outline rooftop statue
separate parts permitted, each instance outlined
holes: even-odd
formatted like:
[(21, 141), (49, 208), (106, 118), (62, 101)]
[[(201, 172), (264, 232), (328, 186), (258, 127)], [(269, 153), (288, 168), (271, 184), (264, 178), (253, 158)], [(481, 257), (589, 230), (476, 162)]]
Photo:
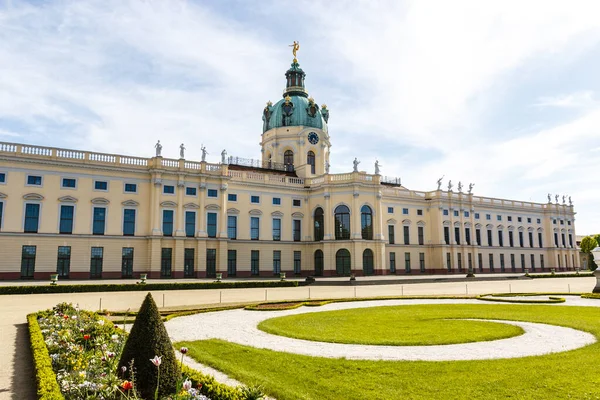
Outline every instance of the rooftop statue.
[(184, 159), (184, 153), (186, 148), (185, 147), (183, 143), (180, 146), (180, 158), (183, 159)]
[(442, 177), (437, 180), (437, 186), (438, 184), (437, 190), (440, 190), (441, 188), (442, 182), (445, 175), (442, 176)]
[(202, 162), (205, 162), (206, 156), (208, 154), (206, 150), (206, 148), (202, 143), (201, 147), (202, 157)]
[(470, 183), (469, 186), (468, 193), (471, 194), (472, 194), (472, 190), (475, 185), (472, 183)]
[(458, 186), (458, 190), (461, 194), (462, 192), (463, 186), (461, 181), (459, 181)]
[(557, 205), (559, 202), (559, 196), (557, 193), (555, 196), (555, 201)]
[(161, 155), (162, 150), (162, 146), (160, 142), (160, 140), (159, 139), (155, 145), (156, 153), (156, 157), (160, 157)]
[(225, 149), (224, 149), (221, 154), (221, 158), (222, 158), (221, 162), (222, 164), (226, 164), (226, 159), (227, 153)]
[(294, 57), (294, 61), (298, 61), (296, 60), (297, 56), (297, 52), (299, 49), (299, 42), (295, 41), (294, 41), (292, 45), (289, 45), (289, 47), (292, 47), (292, 52)]
[(359, 162), (355, 156), (355, 158), (353, 162), (353, 172), (358, 172), (358, 164), (360, 164), (360, 160)]
[(451, 180), (449, 180), (448, 186), (448, 190), (449, 192), (452, 191), (453, 185)]
[(572, 206), (573, 204), (571, 197), (572, 196), (568, 196), (569, 205)]
[(380, 175), (380, 169), (381, 165), (379, 164), (378, 160), (376, 160), (375, 165), (375, 175)]
[(551, 200), (551, 194), (549, 193), (547, 194), (548, 202), (549, 203), (553, 202)]

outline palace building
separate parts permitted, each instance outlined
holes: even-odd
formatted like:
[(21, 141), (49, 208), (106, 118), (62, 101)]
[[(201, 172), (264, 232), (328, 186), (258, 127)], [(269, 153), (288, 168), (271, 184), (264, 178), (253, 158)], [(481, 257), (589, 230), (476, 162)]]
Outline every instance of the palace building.
[(565, 270), (581, 267), (575, 243), (574, 207), (557, 200), (546, 204), (483, 197), (458, 189), (419, 191), (403, 187), (398, 179), (386, 179), (379, 175), (358, 171), (356, 159), (353, 172), (329, 174), (330, 147), (333, 140), (328, 129), (329, 109), (318, 105), (305, 90), (305, 74), (295, 58), (286, 74), (286, 85), (282, 99), (263, 108), (262, 160), (251, 160), (223, 155), (221, 163), (185, 160), (182, 148), (180, 159), (162, 158), (159, 143), (154, 157), (148, 158), (0, 142), (0, 279), (48, 279), (51, 273), (63, 278), (138, 278), (143, 272), (150, 278), (191, 278), (214, 277), (216, 273), (238, 277), (271, 276), (284, 272), (289, 276), (335, 276), (340, 275), (466, 273), (470, 268), (476, 273)]

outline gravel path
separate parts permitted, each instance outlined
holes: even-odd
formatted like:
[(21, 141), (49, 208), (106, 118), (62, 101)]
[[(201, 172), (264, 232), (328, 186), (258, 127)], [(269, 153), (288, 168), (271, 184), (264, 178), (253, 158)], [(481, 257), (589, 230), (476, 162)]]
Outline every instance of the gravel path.
[[(384, 346), (329, 343), (296, 339), (269, 334), (256, 328), (261, 321), (278, 316), (294, 315), (315, 312), (381, 306), (424, 304), (482, 304), (476, 300), (386, 300), (327, 304), (320, 307), (302, 307), (294, 310), (276, 311), (260, 311), (232, 310), (175, 318), (165, 324), (173, 341), (192, 340), (201, 340), (216, 338), (243, 345), (283, 352), (332, 358), (341, 358), (369, 360), (413, 360), (436, 361), (473, 360), (511, 358), (540, 355), (576, 349), (596, 342), (595, 337), (588, 333), (569, 328), (537, 323), (510, 321), (494, 321), (522, 327), (525, 333), (516, 337), (491, 341), (448, 345), (422, 346)], [(566, 304), (573, 303), (568, 300)]]

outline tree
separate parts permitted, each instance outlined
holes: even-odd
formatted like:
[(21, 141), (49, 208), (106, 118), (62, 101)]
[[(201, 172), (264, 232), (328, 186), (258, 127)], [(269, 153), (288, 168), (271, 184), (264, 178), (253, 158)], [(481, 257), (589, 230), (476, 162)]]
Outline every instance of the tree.
[(595, 270), (597, 267), (591, 254), (591, 251), (595, 249), (598, 245), (597, 241), (594, 237), (590, 236), (585, 236), (581, 241), (580, 246), (581, 250), (586, 256), (588, 260), (588, 266), (590, 270)]
[[(130, 363), (134, 359), (135, 381), (138, 393), (145, 399), (153, 399), (157, 384), (159, 369), (150, 361), (156, 356), (161, 357), (160, 370), (160, 380), (159, 397), (174, 394), (180, 372), (172, 344), (163, 323), (157, 307), (150, 293), (148, 293), (140, 309), (123, 350), (118, 370), (125, 379), (131, 379)], [(127, 371), (122, 373), (122, 366), (127, 367)]]

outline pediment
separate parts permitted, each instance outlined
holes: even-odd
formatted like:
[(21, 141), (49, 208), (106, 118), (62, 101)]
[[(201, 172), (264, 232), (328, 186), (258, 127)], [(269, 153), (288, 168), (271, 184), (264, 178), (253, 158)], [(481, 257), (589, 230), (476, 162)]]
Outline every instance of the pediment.
[(161, 208), (162, 207), (170, 207), (172, 208), (177, 207), (177, 203), (172, 201), (164, 201), (160, 203)]
[(454, 224), (455, 227), (460, 227), (461, 225), (461, 223), (457, 221), (455, 221)]
[(527, 230), (530, 232), (533, 232), (534, 230), (534, 228), (533, 227), (529, 227)]
[(59, 203), (60, 202), (64, 202), (75, 203), (79, 200), (78, 199), (71, 196), (65, 196), (58, 198)]
[(255, 209), (253, 209), (249, 211), (249, 214), (252, 215), (261, 215), (263, 214), (261, 210)]
[(444, 221), (443, 222), (443, 226), (450, 226), (451, 224), (451, 222), (447, 220), (446, 220)]
[(127, 206), (132, 207), (139, 206), (139, 203), (137, 201), (131, 200), (127, 200), (120, 203), (124, 206)]
[(465, 222), (464, 226), (467, 227), (471, 227), (471, 223), (469, 222)]
[(295, 218), (303, 218), (304, 216), (304, 214), (300, 212), (294, 212), (293, 214), (292, 212), (292, 217)]
[(513, 225), (509, 225), (507, 229), (510, 230), (514, 230), (514, 226)]
[(187, 203), (183, 205), (184, 209), (198, 209), (200, 208), (197, 204), (193, 203)]
[(491, 224), (487, 224), (486, 227), (488, 229), (492, 229), (495, 227)]
[(277, 217), (282, 217), (285, 215), (281, 212), (279, 211), (275, 211), (271, 213), (272, 216)]
[(398, 221), (392, 218), (391, 218), (387, 220), (387, 223), (390, 224), (396, 224), (397, 222)]
[(36, 200), (40, 201), (45, 199), (44, 198), (42, 195), (34, 193), (28, 193), (23, 196), (23, 199), (28, 200)]
[(5, 194), (0, 192), (0, 198), (5, 198), (8, 196)]
[(518, 226), (518, 231), (524, 231), (524, 227), (520, 226), (519, 228)]
[(91, 200), (92, 205), (93, 204), (99, 204), (104, 205), (109, 204), (109, 200), (105, 198), (95, 198)]
[(234, 208), (229, 208), (227, 211), (228, 214), (232, 214), (236, 215), (240, 214), (240, 211), (238, 209)]
[(218, 205), (216, 204), (210, 204), (205, 206), (205, 209), (210, 210), (219, 210), (222, 208)]
[(406, 219), (402, 221), (402, 224), (405, 225), (409, 225), (411, 224), (411, 220), (407, 219)]
[(504, 229), (504, 226), (501, 224), (496, 227), (499, 229)]
[(475, 225), (475, 228), (479, 229), (482, 228), (482, 224), (478, 223)]

